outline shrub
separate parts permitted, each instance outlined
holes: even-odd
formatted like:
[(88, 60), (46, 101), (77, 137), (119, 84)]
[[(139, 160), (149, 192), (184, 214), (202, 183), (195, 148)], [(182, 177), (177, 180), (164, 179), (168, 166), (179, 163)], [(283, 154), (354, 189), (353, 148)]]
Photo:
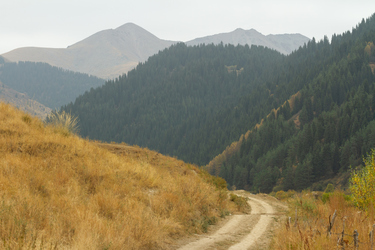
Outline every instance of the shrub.
[(362, 169), (352, 172), (351, 177), (349, 181), (350, 183), (349, 187), (352, 194), (354, 204), (363, 209), (367, 209), (370, 204), (374, 204), (375, 192), (375, 150), (371, 150), (371, 155), (368, 155), (364, 160), (365, 165)]
[(331, 199), (330, 198), (331, 193), (324, 193), (321, 198), (321, 199), (324, 204)]
[(333, 184), (329, 183), (324, 191), (324, 193), (330, 193), (334, 192), (334, 188)]

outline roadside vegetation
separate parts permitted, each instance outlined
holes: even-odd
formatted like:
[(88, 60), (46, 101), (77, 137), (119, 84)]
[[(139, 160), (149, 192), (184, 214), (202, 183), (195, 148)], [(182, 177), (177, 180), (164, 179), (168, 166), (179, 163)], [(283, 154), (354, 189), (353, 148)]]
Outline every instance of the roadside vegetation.
[(115, 154), (104, 148), (99, 147), (97, 143), (80, 138), (73, 132), (54, 125), (46, 125), (40, 120), (30, 116), (8, 105), (0, 103), (0, 249), (155, 249), (166, 248), (175, 239), (193, 233), (203, 233), (210, 224), (238, 209), (238, 204), (230, 201), (224, 180), (209, 175), (194, 165), (190, 165), (174, 158), (161, 155), (154, 151), (137, 147), (133, 147), (124, 154)]
[(375, 245), (374, 235), (375, 231), (375, 210), (374, 203), (375, 191), (374, 187), (375, 179), (375, 150), (371, 154), (364, 159), (365, 166), (352, 171), (348, 190), (334, 189), (333, 185), (329, 184), (324, 192), (319, 192), (303, 191), (299, 193), (292, 191), (285, 192), (281, 191), (272, 194), (277, 198), (287, 203), (289, 207), (289, 212), (275, 234), (273, 242), (272, 249), (373, 249)]

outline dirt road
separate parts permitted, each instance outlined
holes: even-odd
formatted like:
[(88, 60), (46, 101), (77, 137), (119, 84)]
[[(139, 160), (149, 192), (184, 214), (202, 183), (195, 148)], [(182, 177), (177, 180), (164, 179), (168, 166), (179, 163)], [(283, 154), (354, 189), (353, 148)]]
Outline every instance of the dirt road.
[(232, 215), (221, 225), (219, 225), (217, 230), (211, 233), (194, 238), (188, 243), (179, 248), (180, 250), (205, 249), (229, 249), (233, 250), (238, 249), (267, 249), (271, 240), (273, 230), (284, 214), (287, 207), (272, 197), (265, 195), (253, 195), (244, 191), (236, 191), (235, 193), (249, 198), (248, 202), (251, 207), (251, 214)]

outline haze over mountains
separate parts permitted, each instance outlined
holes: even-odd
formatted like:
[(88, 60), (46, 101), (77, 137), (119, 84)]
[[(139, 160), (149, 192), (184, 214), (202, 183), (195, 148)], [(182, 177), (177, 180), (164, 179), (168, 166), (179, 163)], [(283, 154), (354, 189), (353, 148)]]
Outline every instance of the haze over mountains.
[[(98, 32), (87, 38), (72, 45), (67, 48), (48, 48), (26, 47), (13, 50), (2, 55), (5, 58), (13, 62), (22, 61), (45, 62), (51, 65), (78, 72), (85, 73), (106, 79), (112, 79), (132, 69), (140, 62), (144, 62), (151, 56), (177, 42), (178, 41), (169, 41), (160, 39), (144, 29), (132, 23), (127, 23), (115, 29), (109, 29)], [(265, 46), (276, 50), (284, 54), (288, 54), (297, 49), (305, 43), (309, 41), (309, 38), (299, 34), (271, 35), (265, 36), (253, 29), (249, 30), (238, 29), (232, 32), (219, 34), (195, 39), (186, 43), (189, 45), (197, 45), (203, 43), (208, 44), (212, 43), (217, 44), (221, 42), (235, 45), (239, 44), (258, 45)]]
[(290, 53), (309, 41), (310, 39), (300, 34), (292, 34), (270, 35), (265, 36), (254, 29), (246, 30), (240, 28), (228, 33), (222, 33), (215, 35), (199, 38), (186, 42), (187, 45), (192, 46), (202, 44), (219, 44), (223, 41), (223, 44), (244, 45), (258, 45), (270, 48), (278, 51), (283, 54), (290, 54)]

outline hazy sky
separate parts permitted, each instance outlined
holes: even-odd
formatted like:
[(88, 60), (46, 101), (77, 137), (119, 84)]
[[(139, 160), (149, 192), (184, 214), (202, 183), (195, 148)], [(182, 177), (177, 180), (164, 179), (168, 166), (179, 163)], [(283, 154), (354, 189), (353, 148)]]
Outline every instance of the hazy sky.
[(238, 28), (249, 29), (253, 28), (265, 35), (271, 34), (300, 33), (310, 38), (315, 37), (318, 41), (326, 35), (330, 38), (334, 33), (338, 34), (350, 30), (360, 22), (363, 18), (367, 18), (375, 12), (375, 0), (255, 0), (183, 0), (50, 0), (0, 0), (0, 54), (4, 53), (16, 48), (29, 46), (63, 48), (75, 43), (101, 30), (116, 28), (131, 21), (162, 39), (178, 41), (187, 41), (199, 37), (232, 31)]

